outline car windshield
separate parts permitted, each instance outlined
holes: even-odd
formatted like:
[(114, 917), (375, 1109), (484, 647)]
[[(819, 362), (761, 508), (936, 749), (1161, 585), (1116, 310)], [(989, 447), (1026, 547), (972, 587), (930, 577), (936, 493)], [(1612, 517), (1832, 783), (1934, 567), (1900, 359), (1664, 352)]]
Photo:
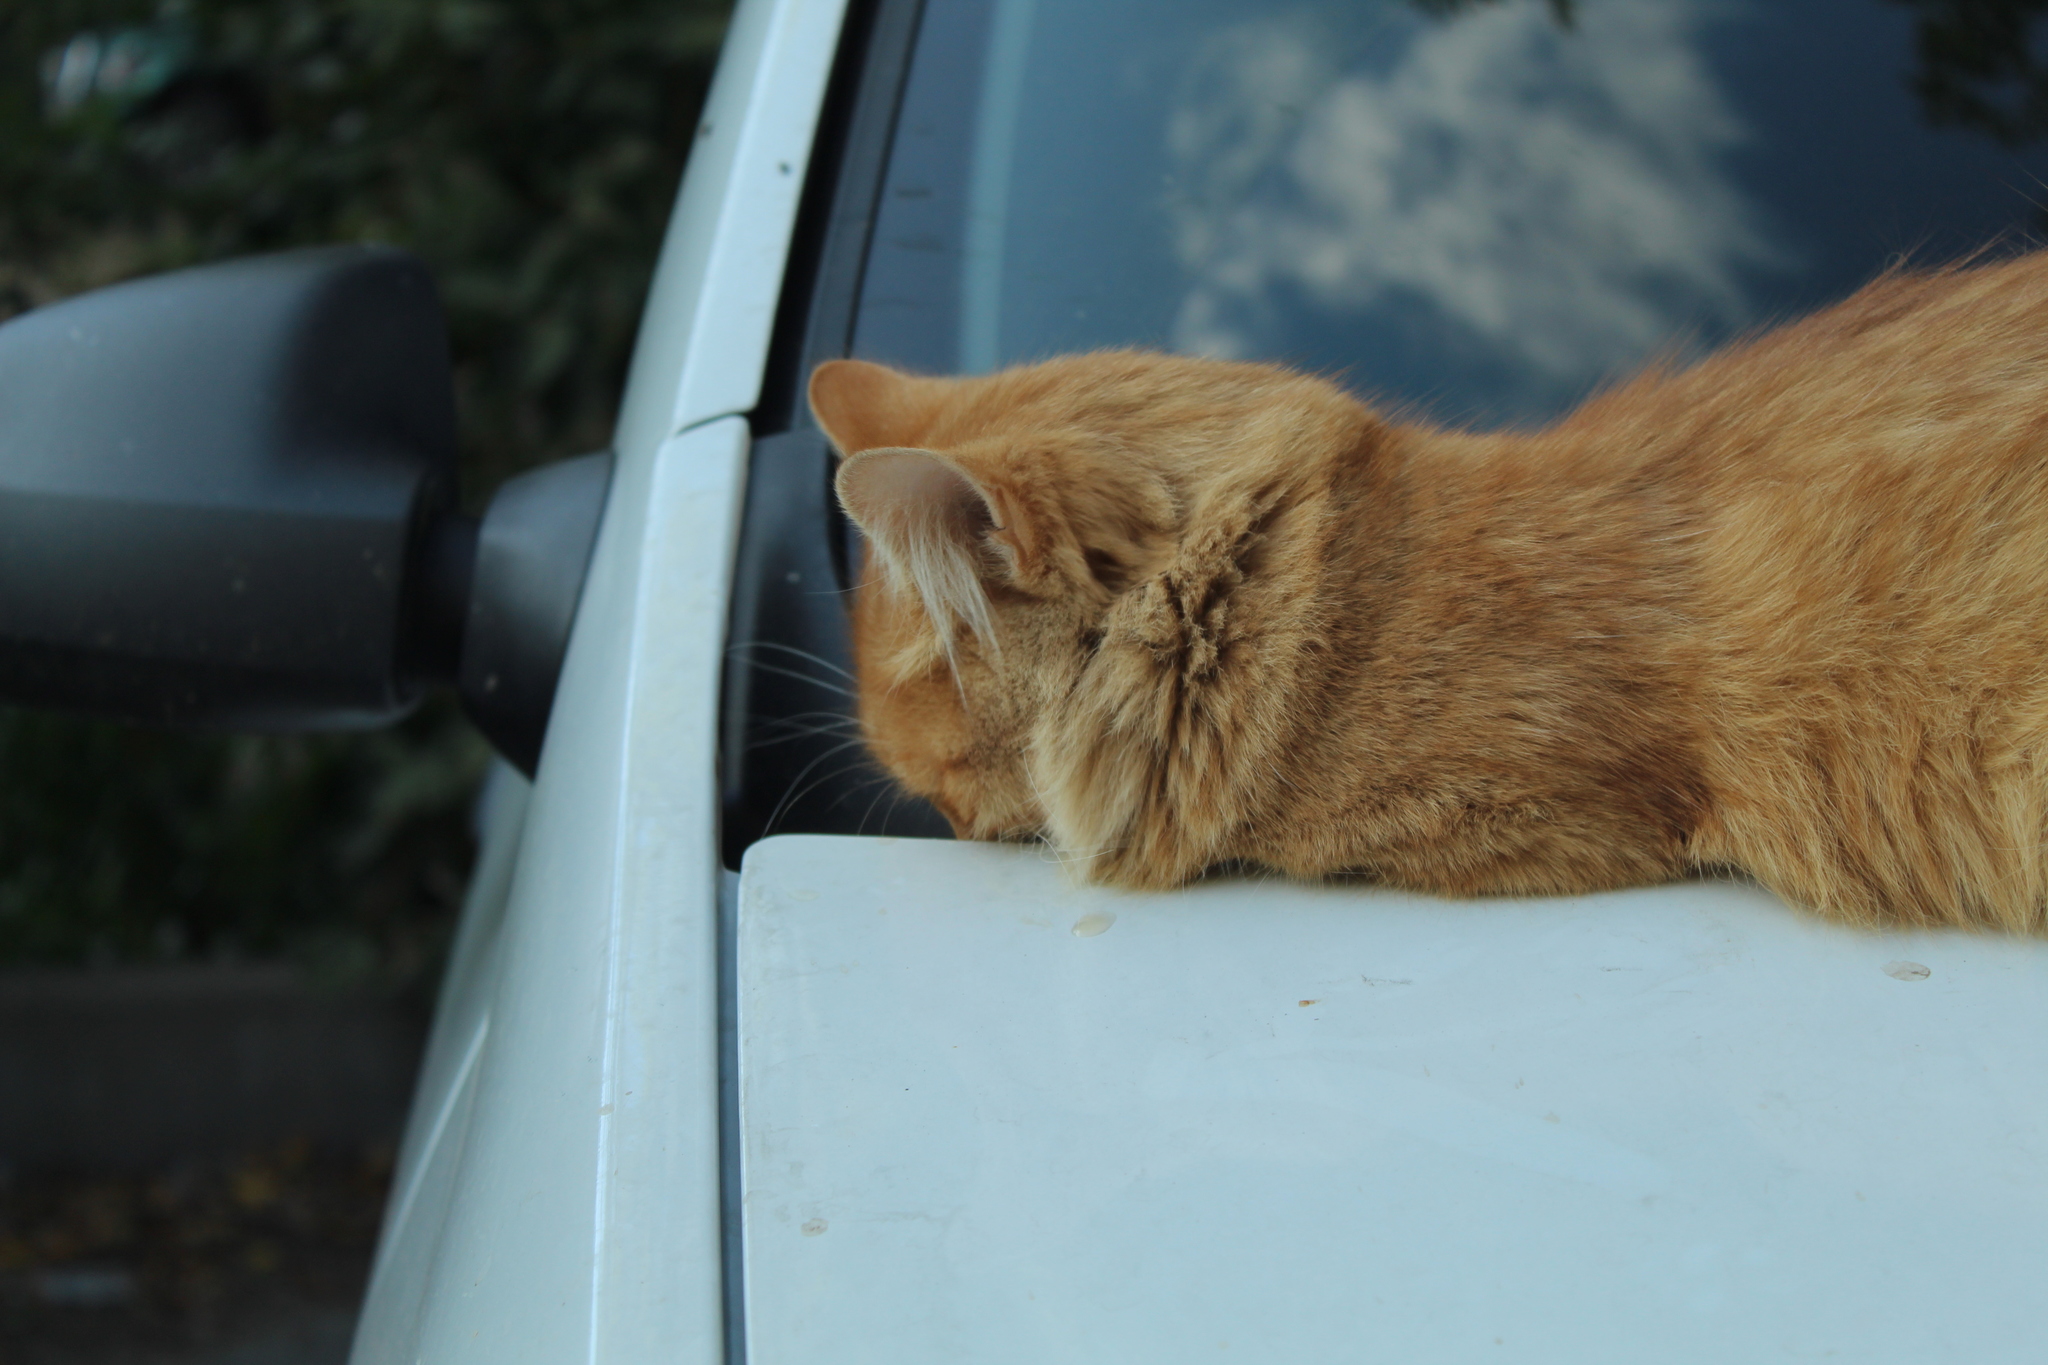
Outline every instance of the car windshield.
[(2032, 71), (1989, 17), (1911, 0), (1502, 0), (930, 0), (899, 116), (857, 313), (854, 353), (936, 372), (977, 372), (1056, 353), (1125, 344), (1287, 362), (1334, 375), (1357, 391), (1455, 423), (1539, 422), (1650, 357), (1688, 354), (1844, 295), (1894, 261), (1944, 261), (1991, 243), (2027, 240), (2040, 223), (2048, 161), (2033, 144), (2037, 110), (2008, 94)]

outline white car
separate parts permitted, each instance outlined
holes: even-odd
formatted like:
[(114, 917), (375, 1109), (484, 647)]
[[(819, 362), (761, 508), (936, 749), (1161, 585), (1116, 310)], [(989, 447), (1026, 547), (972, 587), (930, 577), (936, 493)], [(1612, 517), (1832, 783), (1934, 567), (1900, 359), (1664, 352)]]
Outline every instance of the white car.
[[(1857, 932), (1820, 923), (1743, 884), (1702, 882), (1585, 898), (1454, 903), (1365, 888), (1225, 876), (1167, 896), (1085, 889), (1036, 849), (934, 840), (928, 814), (894, 801), (850, 745), (842, 595), (858, 553), (828, 499), (829, 452), (800, 405), (809, 366), (847, 352), (950, 372), (1128, 342), (1293, 360), (1456, 420), (1538, 421), (1617, 370), (1843, 294), (1897, 251), (1953, 252), (2024, 221), (2030, 160), (1964, 128), (1928, 126), (1904, 81), (1911, 15), (1846, 0), (1784, 12), (1687, 0), (1403, 4), (1390, 0), (741, 0), (651, 294), (609, 470), (547, 564), (579, 563), (604, 502), (558, 680), (543, 660), (538, 721), (500, 741), (536, 772), (495, 771), (484, 804), (485, 837), (407, 1134), (353, 1358), (355, 1365), (981, 1363), (2039, 1361), (2048, 1248), (2048, 945), (1961, 934)], [(462, 664), (473, 705), (499, 675)], [(510, 511), (490, 552), (516, 555)]]

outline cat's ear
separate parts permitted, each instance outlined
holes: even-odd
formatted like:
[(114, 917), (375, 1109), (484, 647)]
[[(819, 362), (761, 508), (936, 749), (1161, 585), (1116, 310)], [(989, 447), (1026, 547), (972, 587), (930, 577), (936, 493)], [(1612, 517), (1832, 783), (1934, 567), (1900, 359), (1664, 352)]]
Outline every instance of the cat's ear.
[(857, 359), (826, 360), (813, 371), (809, 386), (809, 402), (817, 423), (843, 455), (850, 456), (872, 449), (918, 444), (937, 396), (936, 391), (945, 381), (904, 374), (885, 366)]
[(915, 591), (938, 630), (949, 655), (954, 620), (964, 620), (983, 643), (994, 643), (984, 585), (988, 533), (1000, 529), (995, 499), (968, 473), (948, 458), (928, 450), (886, 447), (858, 451), (842, 462), (834, 483), (843, 508), (868, 538), (892, 587)]

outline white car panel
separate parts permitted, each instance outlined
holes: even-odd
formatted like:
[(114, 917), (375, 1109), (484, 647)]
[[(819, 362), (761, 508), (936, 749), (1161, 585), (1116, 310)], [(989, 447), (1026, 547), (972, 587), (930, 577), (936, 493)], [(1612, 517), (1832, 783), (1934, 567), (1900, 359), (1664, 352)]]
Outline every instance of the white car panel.
[(473, 872), (417, 1084), (410, 1124), (401, 1148), (380, 1238), (373, 1280), (357, 1330), (354, 1360), (363, 1361), (414, 1360), (414, 1339), (473, 1108), (475, 1074), (489, 1031), (491, 989), (496, 980), (495, 955), (531, 786), (526, 779), (501, 761), (492, 767), (479, 803), (480, 860)]
[(739, 963), (746, 1298), (750, 1365), (1021, 1365), (1214, 1361), (1487, 1362), (2037, 1361), (2042, 1355), (2037, 1293), (2048, 1273), (2048, 944), (1955, 934), (1872, 934), (1822, 924), (1744, 886), (1707, 883), (1577, 899), (1452, 903), (1375, 890), (1227, 880), (1157, 897), (1079, 888), (1039, 851), (982, 845), (789, 835), (753, 846), (740, 884)]
[(842, 23), (845, 0), (742, 0), (735, 11), (652, 287), (614, 444), (619, 451), (648, 450), (663, 437), (713, 417), (748, 412), (755, 406), (805, 172)]
[(490, 835), (443, 996), (352, 1358), (355, 1365), (397, 1362), (721, 1361), (724, 1357), (718, 1148), (716, 714), (730, 575), (749, 437), (742, 414), (756, 402), (797, 203), (842, 17), (843, 0), (743, 0), (736, 11), (647, 306), (614, 446), (617, 464), (535, 785), (514, 798)]
[(715, 1361), (723, 1358), (718, 1126), (715, 708), (733, 534), (750, 435), (742, 418), (724, 418), (665, 441), (654, 460), (620, 462), (501, 916), (488, 944), (458, 963), (450, 998), (488, 1001), (437, 1039), (439, 1093), (423, 1088), (412, 1122), (424, 1133), (400, 1174), (394, 1216), (353, 1358), (357, 1361)]

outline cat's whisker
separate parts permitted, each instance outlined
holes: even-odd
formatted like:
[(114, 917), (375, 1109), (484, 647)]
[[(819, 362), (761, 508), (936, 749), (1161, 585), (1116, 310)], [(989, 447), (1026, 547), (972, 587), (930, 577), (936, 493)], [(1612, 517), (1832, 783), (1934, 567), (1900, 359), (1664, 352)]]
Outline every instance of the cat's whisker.
[(853, 672), (813, 652), (780, 642), (770, 641), (739, 642), (730, 646), (728, 652), (749, 649), (770, 649), (789, 654), (807, 662), (816, 664), (840, 676), (850, 683), (858, 682)]
[(763, 722), (755, 728), (755, 737), (748, 742), (749, 750), (805, 739), (825, 736), (846, 737), (858, 735), (860, 731), (857, 719), (824, 713), (809, 713), (805, 715), (777, 718)]
[(790, 733), (755, 739), (746, 744), (746, 751), (751, 753), (823, 738), (848, 738), (847, 732), (829, 729), (795, 730)]
[(909, 798), (909, 793), (898, 784), (892, 777), (869, 807), (863, 818), (859, 828), (864, 831), (867, 820), (872, 817), (875, 804), (884, 798), (888, 798), (889, 804), (882, 817), (883, 828)]
[(813, 711), (770, 717), (763, 720), (761, 726), (796, 724), (815, 725), (836, 725), (853, 726), (858, 724), (857, 718), (838, 711)]
[[(864, 834), (867, 822), (874, 816), (876, 807), (896, 790), (892, 779), (888, 785), (883, 786), (870, 801), (856, 827), (856, 834)], [(885, 825), (888, 815), (884, 815)]]
[(803, 726), (824, 728), (857, 729), (859, 724), (858, 718), (835, 712), (807, 712), (772, 718), (762, 722), (760, 728)]
[(1093, 849), (1065, 849), (1041, 836), (1040, 844), (1042, 860), (1064, 868), (1069, 868), (1087, 865), (1121, 850), (1124, 845), (1108, 845)]
[(819, 765), (836, 756), (860, 745), (862, 740), (855, 738), (843, 742), (823, 751), (802, 768), (791, 781), (790, 786), (763, 826), (763, 830), (772, 830), (787, 810), (801, 796), (796, 791), (797, 785), (803, 782)]
[[(886, 774), (871, 774), (866, 777), (855, 781), (833, 801), (828, 809), (836, 810), (849, 800), (871, 789), (879, 788), (876, 795), (870, 802), (868, 809), (872, 810), (874, 804), (888, 794), (893, 784), (893, 779)], [(856, 828), (856, 833), (864, 831), (866, 814)]]
[[(862, 764), (858, 762), (823, 774), (797, 794), (791, 802), (792, 806), (798, 801), (825, 784), (860, 770)], [(847, 798), (843, 793), (839, 798), (825, 808), (829, 811), (835, 808)]]
[[(838, 780), (857, 770), (857, 765), (828, 770), (818, 775), (811, 783), (792, 791), (789, 805), (792, 810), (806, 797), (824, 785)], [(839, 803), (835, 801), (827, 808), (827, 812)]]
[(748, 741), (746, 747), (749, 752), (781, 745), (822, 738), (844, 739), (856, 737), (859, 732), (851, 727), (840, 727), (825, 723), (787, 723), (761, 726)]
[(750, 662), (750, 667), (756, 670), (796, 680), (850, 699), (856, 699), (855, 692), (851, 688), (790, 669), (757, 661)]

